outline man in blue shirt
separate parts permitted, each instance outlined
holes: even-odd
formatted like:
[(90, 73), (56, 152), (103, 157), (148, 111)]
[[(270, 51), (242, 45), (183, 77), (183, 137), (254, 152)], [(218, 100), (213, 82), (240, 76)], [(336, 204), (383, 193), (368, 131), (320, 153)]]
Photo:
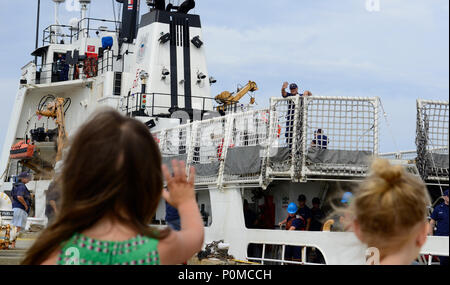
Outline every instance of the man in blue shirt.
[[(18, 234), (22, 228), (25, 228), (28, 216), (31, 207), (32, 201), (32, 195), (25, 185), (31, 180), (31, 173), (23, 172), (18, 176), (19, 182), (13, 184), (13, 188), (11, 192), (12, 199), (13, 217), (12, 223), (16, 228)], [(14, 248), (15, 246), (15, 241), (12, 241), (11, 247)]]
[(306, 196), (302, 194), (298, 197), (299, 208), (298, 206), (298, 208), (297, 215), (301, 216), (304, 221), (305, 221), (306, 225), (305, 230), (308, 231), (310, 230), (310, 226), (312, 218), (311, 210), (310, 209), (306, 204)]
[(181, 225), (179, 213), (177, 209), (173, 207), (168, 203), (166, 201), (166, 214), (165, 219), (167, 223), (172, 229), (176, 231), (180, 231), (181, 229)]
[(327, 149), (328, 143), (329, 141), (327, 136), (323, 134), (323, 130), (322, 129), (318, 129), (314, 134), (314, 139), (312, 142), (312, 147), (316, 147), (322, 149)]
[(311, 220), (310, 230), (313, 231), (321, 231), (322, 229), (322, 221), (325, 217), (325, 215), (320, 206), (321, 200), (317, 197), (315, 197), (312, 201), (313, 208), (311, 210), (312, 222)]
[[(286, 119), (286, 129), (285, 134), (286, 138), (286, 142), (290, 149), (292, 146), (293, 138), (293, 128), (294, 120), (295, 108), (295, 104), (291, 101), (288, 102), (288, 107)], [(282, 97), (285, 98), (291, 97), (299, 95), (301, 96), (298, 91), (298, 87), (296, 83), (289, 84), (288, 82), (284, 82), (281, 92), (282, 93)], [(289, 85), (290, 93), (285, 90), (288, 86)]]
[[(442, 203), (435, 208), (431, 216), (430, 225), (430, 235), (433, 235), (433, 231), (436, 225), (436, 230), (434, 233), (435, 236), (449, 236), (449, 199), (448, 195), (450, 191), (447, 189), (444, 193), (443, 200), (444, 198), (444, 203)], [(448, 257), (440, 256), (440, 265), (448, 265)]]
[[(288, 211), (288, 215), (286, 219), (279, 223), (281, 227), (284, 223), (286, 226), (286, 230), (291, 231), (301, 231), (305, 230), (305, 226), (306, 226), (305, 222), (302, 217), (298, 213), (298, 206), (294, 203), (290, 203), (287, 210)], [(301, 261), (301, 247), (296, 246), (292, 246), (286, 245), (285, 250), (285, 260)]]

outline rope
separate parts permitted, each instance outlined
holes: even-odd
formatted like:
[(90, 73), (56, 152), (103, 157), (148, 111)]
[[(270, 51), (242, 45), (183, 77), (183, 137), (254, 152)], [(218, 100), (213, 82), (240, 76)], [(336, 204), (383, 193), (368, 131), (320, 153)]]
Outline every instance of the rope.
[[(445, 141), (445, 132), (440, 133), (439, 130), (435, 134), (431, 129), (436, 128), (432, 123), (430, 128), (430, 122), (437, 122), (437, 128), (441, 127), (440, 126), (440, 120), (442, 108), (440, 106), (438, 116), (434, 111), (431, 115), (432, 118), (437, 116), (439, 118), (436, 120), (430, 120), (428, 115), (426, 111), (426, 107), (418, 104), (417, 109), (417, 136), (416, 141), (418, 156), (418, 166), (421, 177), (425, 180), (429, 176), (427, 171), (428, 169), (428, 158), (429, 156), (432, 165), (431, 170), (435, 172), (442, 197), (443, 195), (443, 188), (436, 163), (436, 162), (431, 151), (432, 149), (439, 150), (435, 145), (433, 141), (430, 137), (430, 133), (439, 135), (440, 134), (444, 135), (442, 141)], [(432, 110), (436, 111), (438, 108), (429, 106), (430, 113)], [(427, 149), (427, 144), (429, 144), (431, 148), (429, 152)], [(431, 106), (431, 103), (426, 104)], [(422, 111), (423, 113), (423, 121), (422, 118)], [(445, 117), (445, 110), (444, 115)]]
[(384, 108), (384, 106), (380, 98), (378, 98), (381, 108), (383, 112), (383, 116), (385, 120), (388, 130), (392, 140), (393, 140), (394, 145), (397, 153), (400, 154), (400, 150), (398, 146), (397, 142), (394, 136), (390, 125), (388, 120), (387, 113)]

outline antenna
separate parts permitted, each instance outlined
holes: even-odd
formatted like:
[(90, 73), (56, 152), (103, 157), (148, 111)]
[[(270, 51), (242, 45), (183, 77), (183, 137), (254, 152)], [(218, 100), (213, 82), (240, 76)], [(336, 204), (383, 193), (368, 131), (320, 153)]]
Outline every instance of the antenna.
[(59, 24), (60, 26), (59, 17), (59, 8), (60, 4), (65, 2), (65, 0), (53, 0), (53, 1), (55, 4), (55, 23), (56, 27), (52, 28), (51, 31), (52, 35), (51, 38), (51, 42), (53, 43), (57, 43), (57, 36), (60, 31), (60, 29)]
[(79, 2), (81, 6), (81, 31), (83, 31), (82, 35), (84, 36), (82, 37), (88, 37), (89, 31), (87, 31), (86, 20), (87, 16), (86, 18), (88, 8), (87, 7), (91, 2), (91, 0), (79, 0)]
[(53, 0), (54, 3), (55, 1), (55, 24), (58, 25), (60, 24), (59, 19), (59, 8), (60, 4), (65, 2), (65, 0)]

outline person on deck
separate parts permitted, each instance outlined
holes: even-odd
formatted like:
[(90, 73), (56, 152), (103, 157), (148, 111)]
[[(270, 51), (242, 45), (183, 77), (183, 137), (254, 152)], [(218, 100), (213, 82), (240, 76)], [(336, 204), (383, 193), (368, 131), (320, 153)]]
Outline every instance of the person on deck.
[(302, 194), (298, 197), (299, 208), (298, 206), (297, 216), (298, 215), (300, 215), (306, 223), (306, 225), (305, 230), (309, 232), (312, 218), (311, 210), (306, 204), (306, 196)]
[[(23, 229), (25, 229), (29, 212), (32, 204), (32, 194), (25, 185), (31, 180), (31, 174), (27, 172), (23, 172), (18, 176), (19, 182), (15, 183), (11, 192), (12, 200), (13, 216), (12, 225), (16, 227), (17, 234)], [(15, 249), (15, 239), (10, 246)]]
[[(448, 188), (444, 193), (443, 197), (444, 202), (438, 205), (434, 210), (431, 216), (430, 225), (430, 229), (429, 234), (433, 236), (433, 230), (436, 228), (434, 232), (434, 236), (449, 236), (449, 199), (448, 195), (450, 194)], [(448, 261), (449, 257), (447, 256), (439, 256), (441, 266), (442, 265), (448, 265)]]

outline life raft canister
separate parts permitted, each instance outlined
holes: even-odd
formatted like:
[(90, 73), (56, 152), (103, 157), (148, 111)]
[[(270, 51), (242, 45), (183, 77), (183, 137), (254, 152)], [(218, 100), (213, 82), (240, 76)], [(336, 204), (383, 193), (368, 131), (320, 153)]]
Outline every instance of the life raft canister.
[(10, 158), (13, 159), (23, 159), (30, 158), (33, 156), (35, 149), (36, 146), (30, 144), (30, 140), (29, 139), (27, 143), (23, 140), (17, 143), (11, 147), (10, 154)]

